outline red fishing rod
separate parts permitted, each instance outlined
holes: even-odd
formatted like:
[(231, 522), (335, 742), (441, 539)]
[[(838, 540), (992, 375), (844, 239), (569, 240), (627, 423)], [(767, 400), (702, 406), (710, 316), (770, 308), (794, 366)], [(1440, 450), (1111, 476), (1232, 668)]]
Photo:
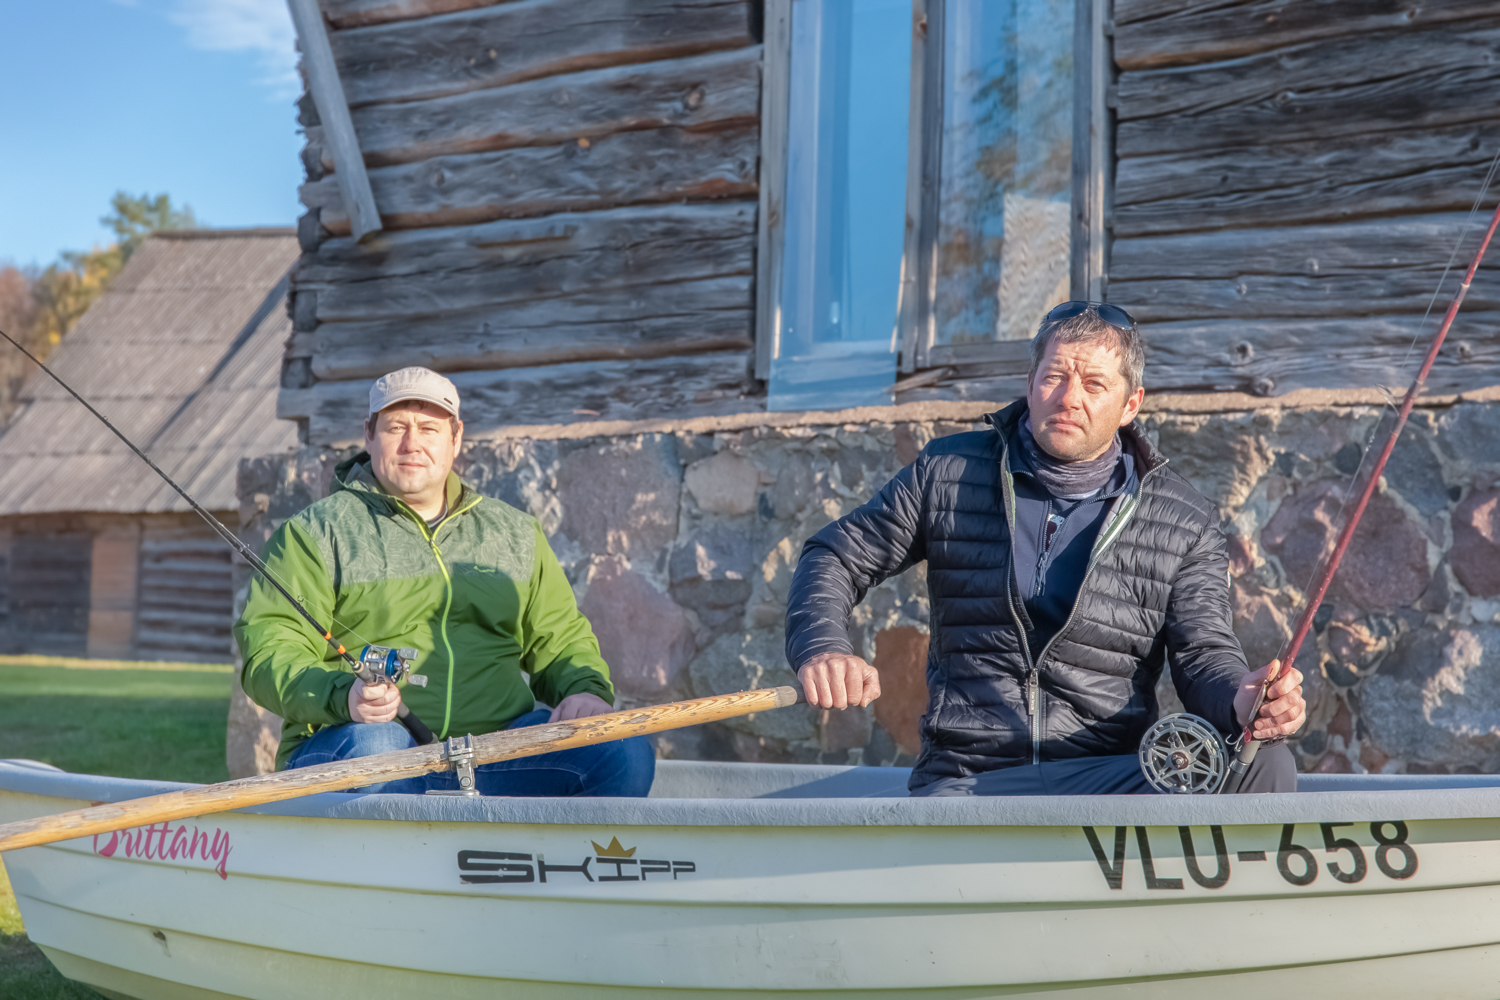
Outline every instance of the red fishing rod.
[[(298, 613), (357, 675), (368, 684), (398, 683), (405, 679), (424, 687), (427, 677), (411, 674), (412, 664), (418, 654), (416, 650), (406, 648), (396, 649), (370, 644), (365, 645), (357, 657), (335, 638), (278, 579), (254, 551), (212, 514), (204, 508), (98, 410), (21, 344), (1, 330), (0, 337), (10, 343), (88, 410), (188, 503), (191, 508), (264, 579), (286, 599)], [(398, 720), (420, 745), (436, 742), (434, 734), (402, 701), (398, 708)]]
[(1312, 624), (1313, 618), (1349, 545), (1423, 386), (1500, 223), (1500, 205), (1498, 205), (1489, 225), (1430, 345), (1422, 365), (1404, 397), (1386, 439), (1340, 532), (1331, 554), (1310, 585), (1308, 601), (1297, 620), (1290, 639), (1278, 658), (1281, 666), (1262, 683), (1248, 716), (1234, 760), (1229, 765), (1221, 791), (1227, 793), (1237, 792), (1262, 743), (1252, 738), (1254, 721), (1264, 703), (1270, 685), (1281, 672), (1293, 665)]

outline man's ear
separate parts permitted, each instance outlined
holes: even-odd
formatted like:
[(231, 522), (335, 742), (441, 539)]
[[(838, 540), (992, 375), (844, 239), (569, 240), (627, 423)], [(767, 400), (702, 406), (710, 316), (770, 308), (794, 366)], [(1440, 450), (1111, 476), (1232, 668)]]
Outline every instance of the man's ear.
[(1124, 427), (1134, 420), (1143, 404), (1144, 396), (1144, 387), (1138, 387), (1128, 398), (1120, 420), (1120, 426)]

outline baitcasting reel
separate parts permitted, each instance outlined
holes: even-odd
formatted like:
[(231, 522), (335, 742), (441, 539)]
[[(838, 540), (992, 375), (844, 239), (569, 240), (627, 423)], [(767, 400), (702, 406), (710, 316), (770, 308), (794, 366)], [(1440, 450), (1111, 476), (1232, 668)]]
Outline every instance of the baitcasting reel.
[(1163, 717), (1146, 732), (1140, 745), (1139, 760), (1146, 779), (1159, 792), (1189, 794), (1213, 794), (1220, 789), (1228, 768), (1228, 754), (1224, 742), (1216, 729), (1204, 719), (1187, 712)]
[(358, 655), (358, 675), (366, 684), (399, 683), (404, 680), (423, 688), (427, 682), (427, 676), (412, 674), (413, 663), (420, 653), (417, 649), (407, 647), (394, 648), (367, 644)]

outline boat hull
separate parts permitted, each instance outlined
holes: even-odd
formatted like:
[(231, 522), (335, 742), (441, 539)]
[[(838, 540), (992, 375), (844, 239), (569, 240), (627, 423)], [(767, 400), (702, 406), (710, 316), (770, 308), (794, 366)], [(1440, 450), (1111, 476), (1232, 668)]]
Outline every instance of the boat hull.
[[(897, 799), (780, 797), (593, 802), (420, 800), (402, 796), (333, 796), (258, 812), (238, 812), (15, 852), (5, 857), (29, 933), (67, 976), (140, 1000), (227, 996), (275, 1000), (300, 992), (364, 1000), (431, 991), (445, 997), (620, 997), (670, 989), (679, 997), (746, 997), (798, 991), (845, 997), (1200, 997), (1263, 997), (1275, 989), (1328, 996), (1500, 998), (1500, 819), (1500, 789), (1268, 795), (1252, 808), (1232, 801), (1113, 797), (936, 803)], [(0, 820), (53, 812), (94, 801), (18, 787), (0, 772)], [(58, 776), (50, 789), (61, 794), (77, 776)]]

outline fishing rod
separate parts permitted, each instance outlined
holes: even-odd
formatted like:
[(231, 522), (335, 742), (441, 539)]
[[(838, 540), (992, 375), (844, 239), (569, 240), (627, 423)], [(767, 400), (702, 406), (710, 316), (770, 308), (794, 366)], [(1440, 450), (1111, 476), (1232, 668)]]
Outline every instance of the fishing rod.
[[(19, 342), (0, 329), (0, 335), (36, 365), (99, 420), (137, 456), (170, 486), (222, 539), (286, 599), (302, 618), (311, 625), (356, 675), (368, 685), (395, 684), (405, 679), (419, 686), (425, 686), (426, 676), (412, 674), (412, 665), (418, 654), (417, 649), (393, 648), (367, 644), (356, 657), (324, 627), (280, 581), (256, 553), (211, 513), (204, 508), (97, 409)], [(424, 745), (436, 742), (435, 734), (403, 702), (398, 705), (398, 719), (418, 743)]]
[[(1173, 793), (1233, 794), (1239, 790), (1264, 741), (1254, 739), (1254, 725), (1272, 685), (1295, 661), (1371, 498), (1379, 484), (1382, 473), (1467, 294), (1500, 223), (1499, 204), (1413, 380), (1407, 390), (1381, 448), (1340, 531), (1328, 559), (1319, 567), (1307, 589), (1308, 598), (1295, 623), (1291, 636), (1276, 660), (1277, 668), (1261, 682), (1241, 732), (1228, 746), (1234, 757), (1226, 762), (1225, 745), (1211, 722), (1186, 712), (1163, 717), (1144, 734), (1138, 757), (1147, 782), (1158, 791)], [(1480, 199), (1500, 168), (1500, 154), (1496, 155)]]
[(1432, 341), (1420, 368), (1405, 394), (1382, 448), (1340, 533), (1330, 557), (1312, 582), (1308, 600), (1296, 622), (1292, 635), (1278, 659), (1281, 667), (1262, 682), (1248, 716), (1234, 760), (1229, 765), (1222, 792), (1232, 793), (1238, 790), (1262, 743), (1253, 738), (1254, 721), (1265, 701), (1269, 687), (1280, 673), (1293, 665), (1337, 569), (1351, 542), (1356, 529), (1425, 382), (1500, 223), (1500, 205), (1497, 206), (1488, 227)]

